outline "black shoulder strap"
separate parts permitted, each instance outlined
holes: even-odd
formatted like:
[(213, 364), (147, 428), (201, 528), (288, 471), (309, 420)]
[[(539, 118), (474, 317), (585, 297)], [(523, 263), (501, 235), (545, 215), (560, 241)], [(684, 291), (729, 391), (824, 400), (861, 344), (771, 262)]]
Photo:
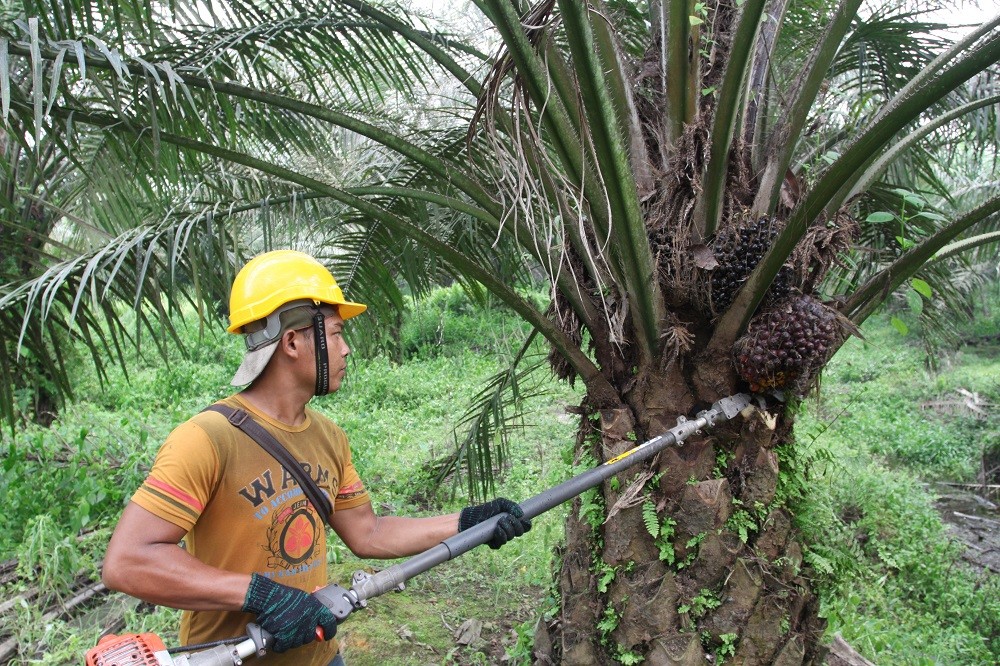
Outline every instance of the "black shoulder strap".
[(306, 496), (320, 514), (324, 522), (329, 526), (332, 509), (330, 501), (289, 452), (262, 426), (245, 410), (232, 408), (221, 404), (212, 404), (203, 411), (215, 411), (226, 417), (232, 425), (240, 429), (277, 460), (288, 473), (296, 480)]

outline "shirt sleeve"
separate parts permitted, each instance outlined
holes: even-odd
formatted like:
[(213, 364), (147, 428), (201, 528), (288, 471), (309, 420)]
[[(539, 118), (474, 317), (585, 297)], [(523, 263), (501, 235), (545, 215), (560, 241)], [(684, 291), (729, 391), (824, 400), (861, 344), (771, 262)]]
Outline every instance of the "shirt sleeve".
[(194, 526), (212, 495), (218, 482), (220, 466), (217, 453), (208, 436), (202, 428), (190, 421), (179, 426), (169, 435), (158, 453), (152, 469), (143, 483), (132, 497), (133, 502), (157, 516), (188, 531)]
[(349, 458), (344, 467), (343, 473), (343, 477), (334, 502), (334, 511), (348, 509), (356, 507), (370, 501), (368, 493), (366, 489), (350, 459)]
[(339, 426), (334, 425), (334, 440), (340, 448), (340, 454), (344, 460), (339, 484), (334, 501), (334, 511), (350, 509), (370, 502), (370, 497), (356, 469), (353, 464), (351, 451), (346, 434)]

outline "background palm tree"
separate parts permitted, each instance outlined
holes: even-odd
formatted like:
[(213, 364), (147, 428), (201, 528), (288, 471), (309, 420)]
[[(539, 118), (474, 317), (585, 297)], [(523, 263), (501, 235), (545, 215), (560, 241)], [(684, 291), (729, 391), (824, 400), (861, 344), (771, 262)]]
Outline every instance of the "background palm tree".
[[(822, 630), (787, 503), (806, 489), (791, 437), (794, 405), (849, 333), (902, 286), (924, 302), (961, 294), (953, 267), (967, 233), (989, 243), (1000, 205), (995, 186), (979, 198), (957, 197), (941, 174), (958, 149), (982, 161), (975, 184), (994, 183), (999, 17), (952, 43), (916, 13), (897, 4), (862, 6), (862, 1), (545, 1), (475, 0), (471, 26), (442, 26), (391, 5), (361, 1), (235, 2), (223, 3), (15, 3), (0, 46), (0, 77), (6, 137), (32, 165), (56, 164), (40, 184), (29, 187), (31, 169), (11, 161), (4, 227), (11, 249), (30, 257), (28, 268), (7, 268), (0, 303), (5, 339), (4, 371), (12, 374), (16, 352), (49, 359), (62, 336), (80, 338), (100, 358), (140, 339), (124, 329), (121, 304), (130, 304), (150, 326), (187, 298), (208, 315), (223, 304), (232, 271), (248, 254), (274, 246), (304, 246), (327, 262), (352, 296), (373, 304), (362, 339), (390, 346), (403, 283), (416, 293), (446, 278), (500, 299), (550, 344), (553, 371), (586, 387), (576, 454), (583, 463), (605, 460), (722, 396), (751, 388), (766, 400), (743, 420), (692, 441), (580, 502), (569, 520), (559, 579), (563, 613), (536, 635), (536, 658), (543, 663), (703, 663), (707, 655), (732, 655), (738, 663), (804, 663), (817, 660)], [(15, 212), (35, 201), (55, 214), (32, 255)], [(541, 308), (519, 289), (538, 272), (547, 276), (552, 301)], [(63, 365), (46, 362), (55, 394), (71, 388)], [(511, 380), (500, 379), (486, 397), (493, 399)], [(482, 427), (480, 445), (489, 444), (494, 428)], [(15, 395), (0, 395), (11, 417)]]

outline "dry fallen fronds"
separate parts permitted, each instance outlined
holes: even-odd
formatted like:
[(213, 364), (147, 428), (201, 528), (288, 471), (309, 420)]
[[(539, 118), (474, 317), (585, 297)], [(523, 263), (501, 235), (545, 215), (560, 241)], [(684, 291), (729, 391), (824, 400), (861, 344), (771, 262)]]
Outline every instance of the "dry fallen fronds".
[(636, 506), (645, 502), (646, 498), (642, 493), (648, 480), (652, 478), (654, 472), (650, 470), (643, 470), (636, 477), (611, 508), (604, 522), (607, 523), (620, 511)]

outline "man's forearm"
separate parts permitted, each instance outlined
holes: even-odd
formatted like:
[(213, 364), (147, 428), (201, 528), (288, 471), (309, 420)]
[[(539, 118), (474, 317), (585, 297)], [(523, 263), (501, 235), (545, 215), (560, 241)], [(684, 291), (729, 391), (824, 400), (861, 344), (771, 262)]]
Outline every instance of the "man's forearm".
[(147, 547), (143, 553), (136, 553), (110, 565), (105, 564), (104, 581), (107, 586), (151, 603), (187, 610), (241, 610), (250, 581), (250, 575), (233, 573), (206, 566), (173, 543)]
[(383, 559), (388, 559), (412, 555), (425, 551), (458, 532), (458, 513), (439, 516), (415, 518), (410, 517), (388, 516), (378, 517), (366, 540), (352, 549), (355, 554), (361, 557)]

